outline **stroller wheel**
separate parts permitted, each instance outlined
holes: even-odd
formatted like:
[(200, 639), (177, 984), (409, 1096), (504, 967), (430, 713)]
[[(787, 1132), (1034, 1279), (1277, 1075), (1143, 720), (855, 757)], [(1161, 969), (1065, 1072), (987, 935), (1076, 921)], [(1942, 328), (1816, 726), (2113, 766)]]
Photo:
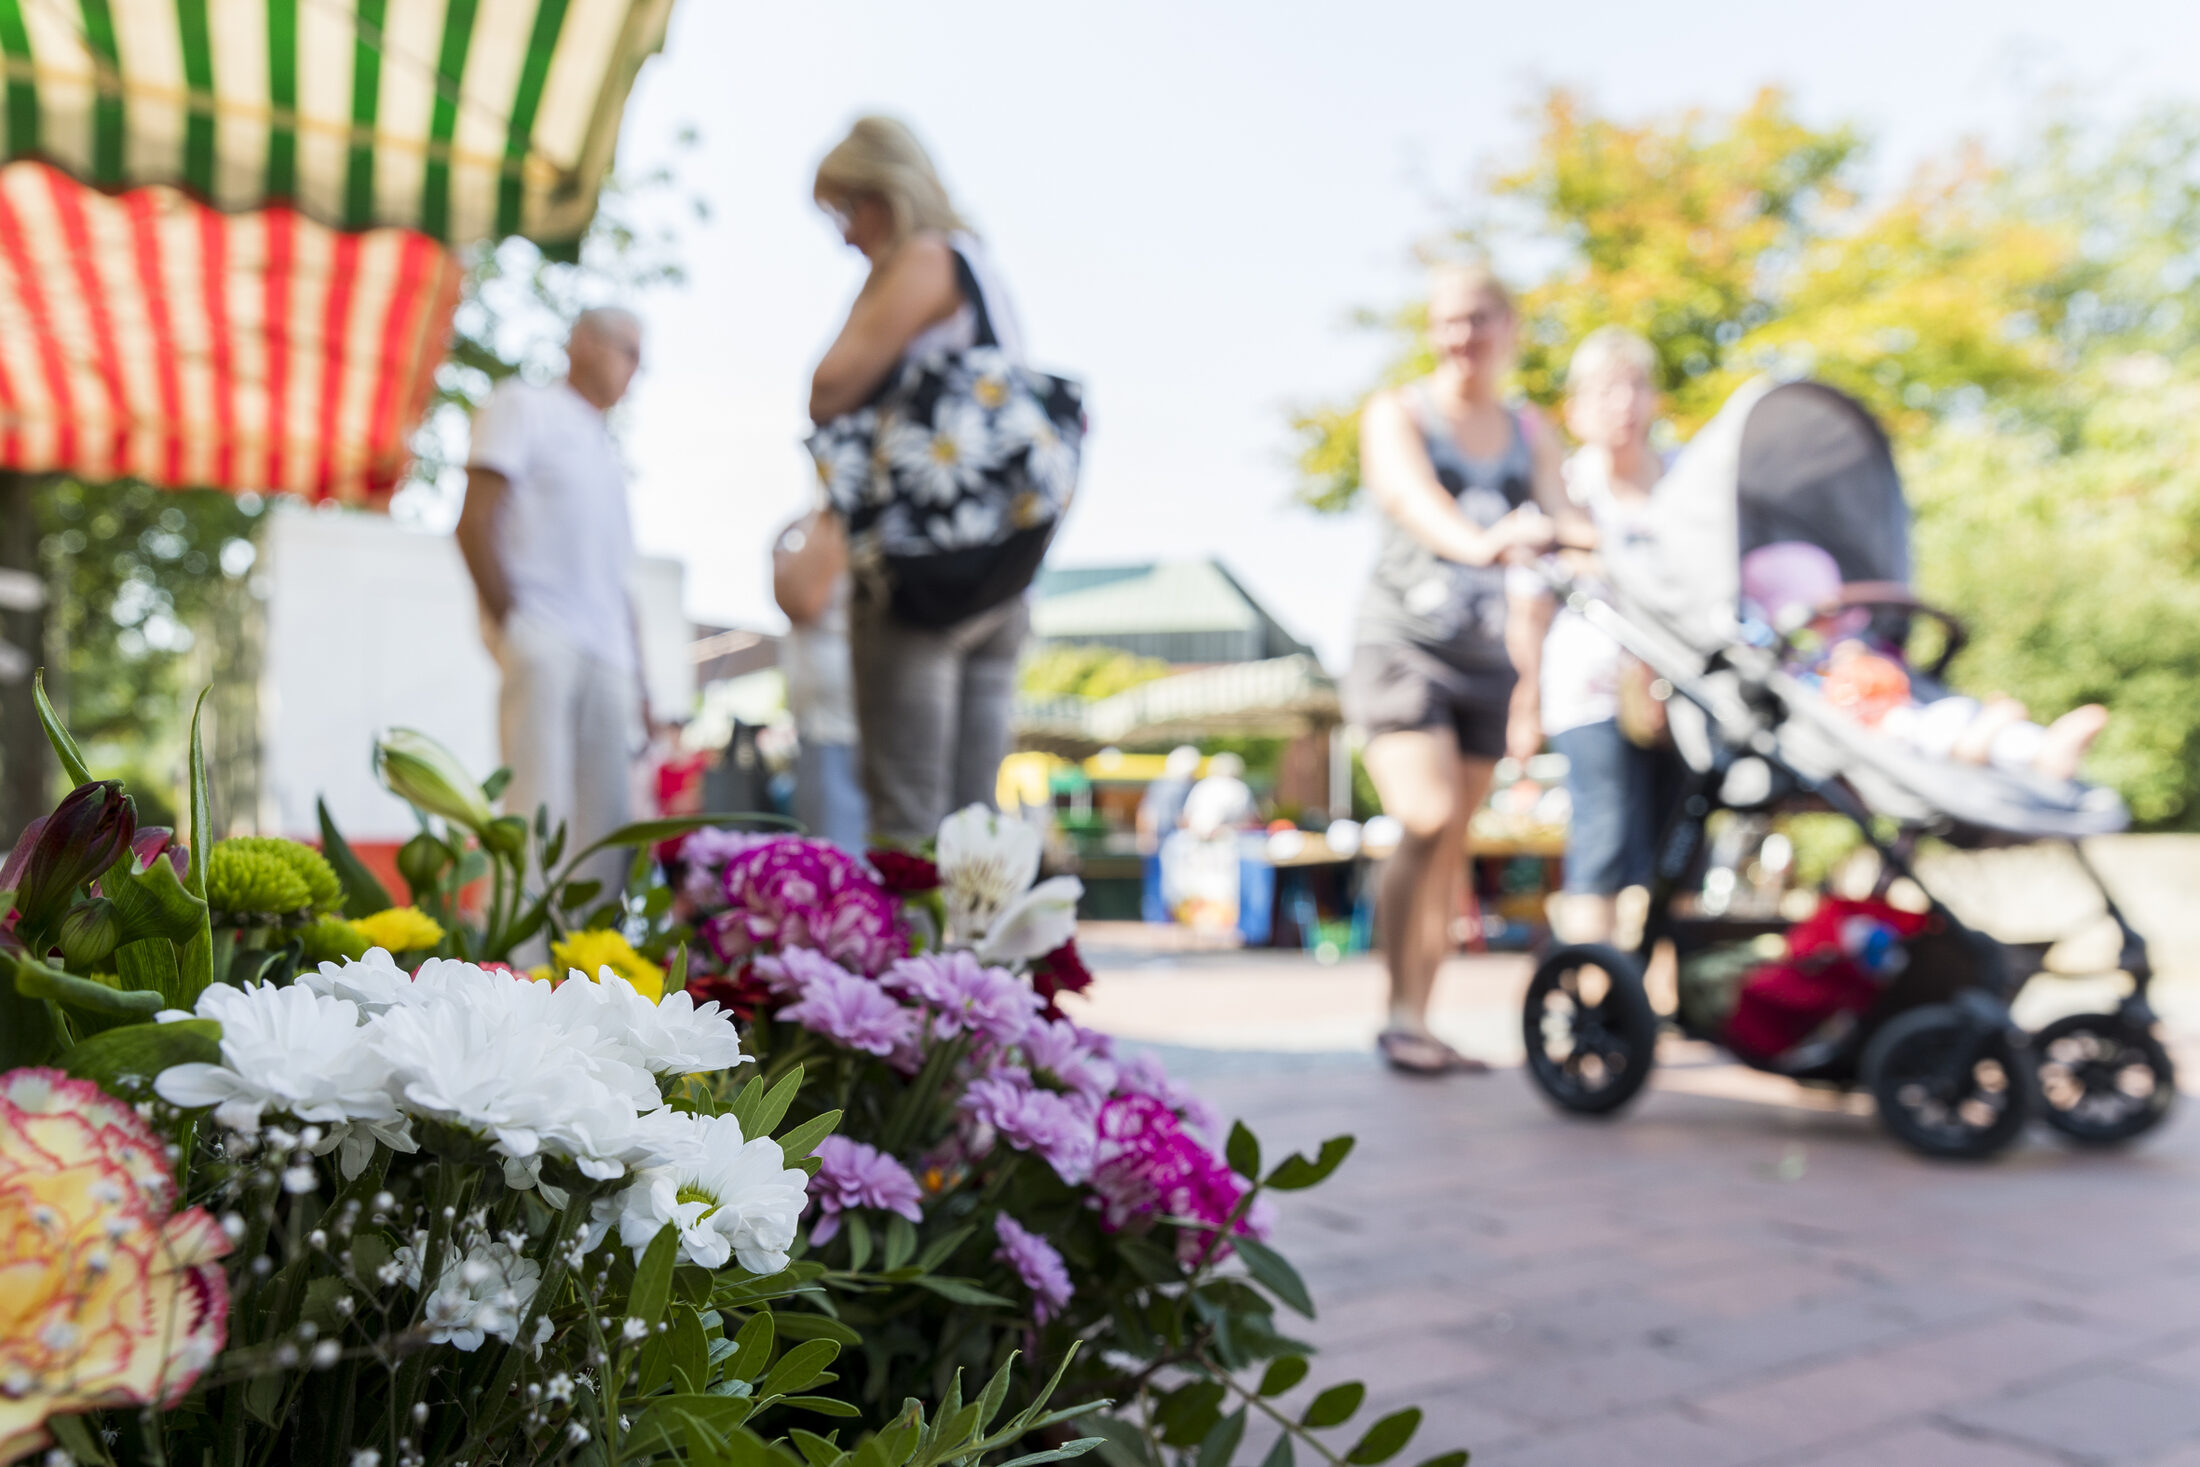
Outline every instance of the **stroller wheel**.
[(1646, 1083), (1654, 1058), (1659, 1023), (1646, 995), (1634, 958), (1604, 946), (1569, 946), (1551, 953), (1538, 965), (1525, 997), (1523, 1027), (1529, 1073), (1544, 1093), (1562, 1109), (1579, 1114), (1607, 1114), (1626, 1104)]
[(1880, 1028), (1863, 1051), (1862, 1075), (1876, 1102), (1881, 1123), (1897, 1139), (1925, 1156), (1979, 1160), (1998, 1152), (2019, 1136), (2026, 1120), (2027, 1085), (2023, 1062), (2004, 1025), (1951, 1004), (1928, 1004), (1900, 1013)]
[(2043, 1120), (2074, 1141), (2103, 1147), (2128, 1141), (2151, 1129), (2166, 1116), (2175, 1097), (2174, 1066), (2163, 1045), (2147, 1027), (2115, 1013), (2081, 1013), (2056, 1020), (2032, 1038), (2034, 1093)]

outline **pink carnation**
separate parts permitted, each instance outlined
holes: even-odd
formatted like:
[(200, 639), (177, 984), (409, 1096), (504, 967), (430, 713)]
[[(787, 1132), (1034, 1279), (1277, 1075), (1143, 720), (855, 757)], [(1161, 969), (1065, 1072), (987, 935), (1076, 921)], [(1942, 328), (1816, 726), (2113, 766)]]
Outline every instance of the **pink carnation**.
[(1044, 1238), (1021, 1226), (1004, 1211), (995, 1216), (995, 1230), (1000, 1245), (994, 1257), (1009, 1264), (1034, 1297), (1034, 1316), (1042, 1326), (1063, 1310), (1073, 1296), (1073, 1285), (1062, 1255)]
[(725, 863), (721, 883), (727, 909), (705, 925), (704, 934), (721, 960), (731, 965), (759, 952), (812, 948), (859, 973), (875, 975), (907, 950), (896, 900), (878, 885), (859, 861), (827, 842), (783, 836), (734, 854)]
[(1043, 1007), (1037, 995), (1007, 969), (983, 967), (969, 952), (957, 951), (905, 959), (893, 964), (880, 978), (886, 988), (923, 1001), (933, 1013), (933, 1033), (944, 1040), (969, 1031), (980, 1034), (1002, 1046), (1018, 1042)]
[(814, 974), (803, 988), (801, 1000), (779, 1010), (779, 1019), (800, 1025), (844, 1046), (885, 1058), (911, 1046), (918, 1033), (922, 1018), (918, 1011), (904, 1006), (874, 982), (835, 968)]
[[(1176, 1113), (1161, 1101), (1147, 1095), (1119, 1094), (1102, 1106), (1090, 1186), (1102, 1203), (1105, 1226), (1114, 1231), (1138, 1218), (1162, 1216), (1191, 1222), (1184, 1239), (1189, 1254), (1205, 1246), (1198, 1224), (1210, 1231), (1223, 1227), (1245, 1191), (1226, 1165), (1184, 1129)], [(1241, 1218), (1236, 1231), (1256, 1231)]]
[(835, 1134), (819, 1144), (816, 1154), (821, 1166), (808, 1191), (820, 1207), (820, 1216), (811, 1233), (812, 1242), (822, 1245), (838, 1233), (842, 1213), (859, 1209), (873, 1209), (895, 1213), (913, 1222), (922, 1222), (921, 1191), (915, 1179), (898, 1160), (872, 1146)]

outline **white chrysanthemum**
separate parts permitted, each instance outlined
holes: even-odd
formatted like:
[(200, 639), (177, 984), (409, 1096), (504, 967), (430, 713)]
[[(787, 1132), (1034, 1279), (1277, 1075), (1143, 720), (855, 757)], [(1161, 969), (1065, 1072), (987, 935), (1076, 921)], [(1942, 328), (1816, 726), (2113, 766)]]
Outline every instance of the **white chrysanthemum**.
[(1074, 937), (1077, 923), (1076, 909), (1084, 888), (1078, 878), (1060, 875), (1032, 887), (1001, 913), (975, 948), (978, 957), (986, 963), (1005, 964), (1029, 960), (1055, 951)]
[(920, 503), (951, 504), (967, 488), (977, 483), (994, 459), (993, 437), (986, 413), (969, 401), (943, 400), (931, 425), (899, 420), (883, 430), (878, 446), (890, 465)]
[(658, 1151), (658, 1163), (640, 1170), (630, 1188), (598, 1202), (595, 1215), (599, 1233), (613, 1226), (638, 1259), (668, 1222), (677, 1228), (680, 1261), (717, 1269), (732, 1261), (753, 1273), (768, 1274), (784, 1269), (806, 1201), (806, 1174), (787, 1165), (779, 1144), (768, 1138), (746, 1139), (733, 1116), (700, 1117), (667, 1112), (647, 1119), (644, 1125)]
[(524, 1166), (545, 1152), (572, 1160), (585, 1175), (600, 1179), (622, 1176), (637, 1114), (661, 1103), (649, 1073), (576, 1041), (575, 1036), (549, 1021), (544, 1011), (551, 995), (545, 986), (505, 979), (503, 993), (486, 1001), (461, 982), (384, 1013), (370, 1031), (403, 1106), (416, 1114), (457, 1125), (491, 1140), (498, 1152)]
[(189, 1108), (212, 1106), (217, 1122), (234, 1131), (256, 1133), (266, 1112), (275, 1111), (330, 1128), (327, 1147), (357, 1136), (361, 1144), (347, 1149), (346, 1162), (363, 1161), (376, 1139), (402, 1152), (415, 1147), (392, 1093), (390, 1072), (361, 1029), (358, 1005), (296, 986), (214, 984), (201, 993), (193, 1012), (222, 1026), (221, 1063), (187, 1063), (169, 1067), (156, 1078), (155, 1091), (172, 1104)]
[(940, 826), (935, 856), (948, 918), (947, 942), (957, 945), (974, 945), (983, 940), (1005, 910), (1031, 887), (1039, 871), (1042, 838), (1034, 827), (979, 805), (972, 805), (947, 817)]
[[(434, 1344), (451, 1344), (461, 1351), (474, 1352), (491, 1336), (508, 1344), (516, 1341), (525, 1315), (540, 1285), (540, 1265), (499, 1240), (477, 1237), (460, 1257), (457, 1248), (446, 1249), (438, 1282), (425, 1301), (424, 1320)], [(399, 1248), (393, 1256), (409, 1288), (421, 1290), (427, 1247), (426, 1234), (416, 1234), (412, 1243)]]
[(413, 986), (412, 975), (396, 964), (390, 953), (379, 947), (370, 950), (363, 959), (321, 963), (316, 972), (299, 975), (296, 986), (356, 1004), (362, 1014), (371, 1017), (408, 1000)]
[(550, 1011), (554, 1020), (578, 1029), (584, 1025), (621, 1050), (629, 1062), (656, 1075), (685, 1074), (729, 1069), (746, 1061), (732, 1017), (713, 1000), (698, 1007), (687, 991), (676, 991), (653, 1003), (607, 966), (592, 981), (575, 969), (554, 991)]

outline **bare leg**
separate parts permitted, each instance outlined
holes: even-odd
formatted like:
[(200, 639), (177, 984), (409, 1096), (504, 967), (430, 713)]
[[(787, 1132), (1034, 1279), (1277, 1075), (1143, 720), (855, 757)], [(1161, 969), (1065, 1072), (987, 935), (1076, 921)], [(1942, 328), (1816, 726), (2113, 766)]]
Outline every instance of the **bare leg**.
[(2105, 707), (2095, 704), (2075, 709), (2056, 720), (2045, 729), (2041, 751), (2034, 761), (2034, 768), (2052, 778), (2073, 779), (2089, 746), (2105, 727), (2109, 716)]
[(1988, 762), (1995, 739), (2006, 729), (2025, 720), (2027, 716), (2025, 705), (2015, 699), (1998, 695), (1989, 699), (1955, 742), (1951, 754), (1955, 761), (1982, 765)]
[(1618, 898), (1590, 893), (1560, 893), (1550, 902), (1549, 913), (1554, 933), (1561, 942), (1569, 944), (1599, 944), (1611, 942), (1617, 927)]

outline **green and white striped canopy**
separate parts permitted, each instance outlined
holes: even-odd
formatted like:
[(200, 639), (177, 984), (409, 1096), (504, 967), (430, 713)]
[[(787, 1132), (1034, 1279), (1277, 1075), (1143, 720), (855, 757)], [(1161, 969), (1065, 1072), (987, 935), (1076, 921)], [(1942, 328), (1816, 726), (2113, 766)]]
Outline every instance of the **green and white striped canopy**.
[(593, 215), (599, 183), (610, 164), (625, 101), (640, 63), (662, 45), (671, 0), (0, 0), (0, 51), (5, 58), (6, 157), (38, 157), (97, 189), (114, 192), (149, 184), (172, 184), (227, 213), (286, 203), (312, 221), (346, 232), (395, 225), (452, 246), (517, 233), (558, 251), (576, 244)]

